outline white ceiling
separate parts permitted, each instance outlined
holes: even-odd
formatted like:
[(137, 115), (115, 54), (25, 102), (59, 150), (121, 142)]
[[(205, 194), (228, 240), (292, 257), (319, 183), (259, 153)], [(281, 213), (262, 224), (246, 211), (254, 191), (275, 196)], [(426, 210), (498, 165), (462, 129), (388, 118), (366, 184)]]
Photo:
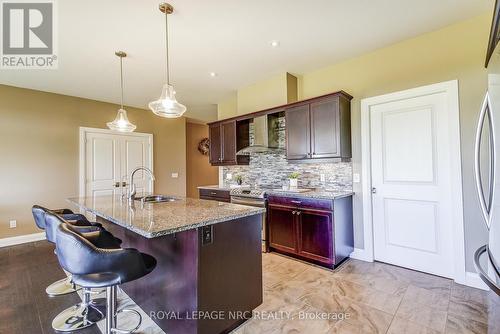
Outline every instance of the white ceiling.
[[(201, 120), (215, 119), (216, 103), (227, 97), (237, 89), (285, 71), (300, 74), (412, 37), (491, 10), (495, 0), (273, 0), (171, 0), (176, 12), (169, 17), (171, 64), (171, 73), (178, 100), (189, 107), (186, 116)], [(147, 109), (147, 103), (159, 96), (164, 79), (164, 15), (157, 9), (160, 1), (154, 0), (66, 0), (58, 1), (59, 13), (59, 70), (0, 70), (0, 83), (115, 103), (119, 103), (119, 61), (114, 55), (115, 50), (125, 50), (129, 55), (124, 61), (125, 85), (125, 105)], [(277, 49), (270, 46), (271, 40), (280, 40), (280, 45)], [(214, 79), (208, 74), (213, 71), (218, 74)]]

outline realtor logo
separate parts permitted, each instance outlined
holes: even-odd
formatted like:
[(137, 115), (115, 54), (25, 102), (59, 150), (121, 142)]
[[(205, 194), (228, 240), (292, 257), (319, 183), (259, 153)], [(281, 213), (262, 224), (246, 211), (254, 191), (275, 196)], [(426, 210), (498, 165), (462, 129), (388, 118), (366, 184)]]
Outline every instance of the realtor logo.
[(2, 39), (2, 49), (0, 68), (5, 69), (53, 69), (57, 68), (57, 57), (55, 53), (56, 48), (55, 29), (55, 5), (54, 0), (39, 1), (35, 0), (26, 1), (20, 0), (15, 1), (1, 0), (2, 31), (1, 35)]

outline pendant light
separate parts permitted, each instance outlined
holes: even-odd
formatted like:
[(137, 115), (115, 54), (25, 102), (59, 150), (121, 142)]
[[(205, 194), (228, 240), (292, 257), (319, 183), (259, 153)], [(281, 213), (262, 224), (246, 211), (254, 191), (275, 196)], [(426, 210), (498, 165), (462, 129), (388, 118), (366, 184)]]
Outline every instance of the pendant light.
[(128, 119), (127, 115), (127, 111), (123, 107), (123, 90), (124, 92), (123, 85), (123, 58), (128, 55), (122, 51), (118, 51), (114, 54), (120, 58), (120, 72), (121, 94), (121, 106), (117, 113), (115, 120), (107, 123), (108, 128), (115, 131), (124, 132), (132, 132), (136, 129), (136, 125), (132, 124)]
[(169, 63), (168, 22), (168, 15), (173, 13), (173, 8), (170, 4), (162, 3), (159, 7), (160, 11), (165, 14), (166, 38), (166, 83), (163, 87), (161, 95), (159, 99), (151, 102), (148, 105), (152, 112), (159, 116), (167, 118), (177, 118), (182, 116), (186, 110), (185, 106), (177, 101), (175, 96), (175, 92), (173, 87), (170, 83)]

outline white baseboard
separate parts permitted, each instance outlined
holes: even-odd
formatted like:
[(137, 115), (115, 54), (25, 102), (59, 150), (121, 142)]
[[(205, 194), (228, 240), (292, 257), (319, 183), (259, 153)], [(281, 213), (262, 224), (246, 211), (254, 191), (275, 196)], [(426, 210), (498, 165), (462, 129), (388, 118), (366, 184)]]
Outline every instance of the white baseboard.
[(490, 290), (488, 286), (483, 282), (477, 273), (473, 272), (466, 272), (465, 279), (465, 285), (476, 288), (488, 291), (489, 290)]
[(350, 258), (368, 262), (373, 262), (373, 258), (363, 249), (355, 248), (353, 252), (351, 253)]
[(45, 232), (41, 232), (39, 233), (30, 234), (0, 239), (0, 248), (2, 247), (6, 247), (20, 244), (32, 242), (36, 241), (45, 240), (46, 237)]

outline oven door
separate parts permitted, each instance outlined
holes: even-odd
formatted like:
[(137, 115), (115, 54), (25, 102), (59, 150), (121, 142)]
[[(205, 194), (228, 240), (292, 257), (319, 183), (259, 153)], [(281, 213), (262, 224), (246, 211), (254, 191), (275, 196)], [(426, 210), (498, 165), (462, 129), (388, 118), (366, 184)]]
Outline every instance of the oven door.
[[(239, 196), (231, 196), (231, 203), (236, 204), (258, 207), (266, 208), (266, 200), (261, 198), (251, 198)], [(267, 235), (266, 216), (265, 212), (262, 216), (262, 229), (261, 233), (262, 239), (262, 252), (267, 252)]]

